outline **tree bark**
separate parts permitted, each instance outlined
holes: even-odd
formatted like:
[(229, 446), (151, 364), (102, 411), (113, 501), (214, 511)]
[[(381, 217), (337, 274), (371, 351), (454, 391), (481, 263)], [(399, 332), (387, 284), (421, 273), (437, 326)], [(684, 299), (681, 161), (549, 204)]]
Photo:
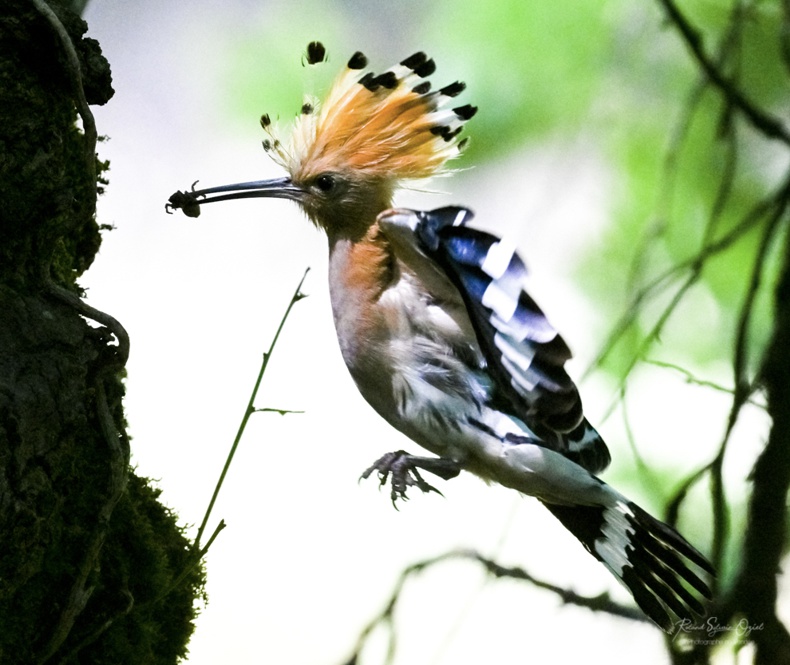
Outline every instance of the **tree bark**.
[(204, 571), (195, 565), (181, 586), (171, 591), (170, 584), (190, 562), (189, 545), (173, 514), (157, 501), (158, 492), (129, 471), (129, 446), (124, 430), (122, 377), (129, 345), (124, 329), (114, 318), (83, 303), (76, 280), (91, 265), (101, 241), (94, 208), (107, 165), (96, 160), (96, 134), (88, 104), (105, 104), (112, 95), (110, 69), (96, 41), (83, 37), (88, 26), (64, 5), (36, 0), (6, 0), (0, 20), (0, 663), (175, 663), (185, 652), (195, 613), (194, 600), (203, 593)]

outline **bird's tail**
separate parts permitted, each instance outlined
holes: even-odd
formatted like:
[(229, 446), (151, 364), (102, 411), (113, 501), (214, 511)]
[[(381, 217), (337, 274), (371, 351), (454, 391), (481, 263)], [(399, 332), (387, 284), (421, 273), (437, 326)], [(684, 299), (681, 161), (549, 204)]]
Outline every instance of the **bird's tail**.
[(640, 507), (606, 486), (610, 491), (608, 505), (562, 505), (543, 502), (552, 513), (585, 547), (594, 557), (603, 563), (630, 592), (637, 604), (648, 617), (668, 633), (674, 625), (673, 613), (678, 619), (690, 619), (693, 615), (705, 616), (704, 600), (712, 598), (709, 586), (688, 566), (689, 562), (711, 575), (715, 574), (713, 567), (702, 554), (685, 540), (675, 529), (653, 517)]

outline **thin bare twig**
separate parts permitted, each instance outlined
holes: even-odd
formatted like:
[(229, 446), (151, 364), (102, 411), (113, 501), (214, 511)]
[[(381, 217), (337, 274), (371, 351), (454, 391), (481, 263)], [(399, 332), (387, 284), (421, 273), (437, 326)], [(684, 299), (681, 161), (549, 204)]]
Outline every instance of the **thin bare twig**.
[(767, 113), (746, 96), (733, 81), (725, 76), (707, 55), (704, 48), (702, 34), (686, 18), (673, 0), (657, 0), (664, 8), (671, 23), (678, 31), (701, 68), (715, 86), (722, 92), (728, 103), (742, 112), (752, 126), (768, 137), (777, 139), (790, 146), (790, 134), (779, 119)]
[[(743, 406), (749, 402), (755, 386), (746, 376), (746, 353), (748, 333), (748, 324), (751, 318), (756, 295), (759, 289), (765, 268), (766, 256), (770, 248), (787, 206), (787, 201), (779, 201), (777, 206), (766, 227), (756, 256), (748, 289), (741, 309), (733, 357), (733, 365), (735, 377), (735, 388), (731, 392), (733, 397), (724, 434), (715, 455), (712, 460), (687, 477), (670, 501), (667, 508), (667, 521), (672, 524), (676, 522), (679, 509), (690, 488), (708, 472), (710, 476), (711, 505), (713, 514), (713, 540), (711, 548), (711, 560), (716, 567), (720, 567), (723, 559), (729, 524), (729, 508), (724, 491), (723, 466), (730, 438)], [(720, 386), (710, 386), (722, 390)]]
[(642, 288), (631, 300), (625, 313), (614, 326), (601, 350), (584, 372), (584, 378), (602, 364), (622, 337), (634, 322), (644, 303), (664, 292), (685, 272), (698, 270), (705, 262), (734, 245), (741, 237), (754, 228), (779, 204), (790, 195), (790, 175), (771, 195), (762, 199), (747, 212), (738, 224), (720, 238), (705, 245), (694, 255), (675, 264), (656, 277)]
[(639, 450), (628, 413), (627, 398), (627, 382), (624, 381), (620, 387), (619, 402), (621, 406), (622, 420), (625, 429), (626, 437), (637, 467), (638, 472), (645, 480), (646, 486), (656, 486), (657, 482), (650, 468), (644, 459)]
[[(685, 280), (673, 295), (669, 303), (664, 309), (650, 331), (645, 335), (636, 352), (632, 354), (625, 369), (622, 374), (621, 388), (627, 377), (636, 365), (643, 358), (647, 351), (660, 336), (667, 322), (687, 293), (697, 282), (701, 275), (701, 267), (697, 267), (688, 274)], [(612, 413), (618, 404), (615, 399), (604, 414), (601, 420), (606, 420)]]
[[(644, 363), (665, 369), (670, 369), (682, 375), (686, 383), (714, 390), (718, 392), (726, 393), (730, 395), (734, 394), (735, 389), (720, 384), (709, 380), (699, 378), (687, 369), (676, 364), (655, 359), (645, 359)], [(750, 398), (747, 403), (760, 408), (765, 408), (764, 404), (756, 399)], [(750, 392), (753, 387), (750, 386)]]
[[(685, 142), (694, 118), (710, 84), (708, 78), (704, 76), (693, 85), (683, 106), (683, 114), (674, 126), (664, 160), (659, 188), (658, 213), (658, 221), (651, 223), (634, 255), (634, 259), (629, 272), (628, 284), (634, 284), (642, 271), (642, 261), (652, 240), (661, 236), (667, 228), (667, 220), (671, 215), (677, 181), (677, 176), (680, 171), (678, 167), (681, 148)], [(732, 20), (718, 50), (716, 64), (721, 67), (728, 58), (733, 45), (739, 42), (743, 21)], [(733, 180), (735, 172), (736, 156), (730, 151), (726, 163), (726, 179)], [(706, 228), (705, 242), (712, 241), (715, 224), (708, 224)], [(723, 203), (723, 197), (719, 197), (719, 202)]]
[(478, 563), (494, 578), (508, 578), (526, 582), (557, 595), (563, 603), (580, 607), (634, 621), (650, 623), (638, 608), (622, 605), (612, 600), (607, 593), (592, 597), (583, 595), (536, 578), (520, 567), (506, 567), (472, 549), (449, 550), (451, 551), (411, 564), (402, 571), (389, 598), (381, 612), (370, 621), (360, 633), (352, 655), (346, 660), (344, 665), (355, 665), (370, 635), (379, 627), (385, 627), (389, 630), (387, 654), (384, 663), (388, 665), (393, 664), (397, 645), (397, 634), (393, 616), (401, 598), (406, 582), (412, 577), (431, 567), (453, 560), (466, 560)]
[[(713, 514), (713, 540), (711, 548), (711, 561), (719, 568), (723, 559), (729, 524), (729, 508), (724, 491), (723, 466), (729, 441), (741, 410), (749, 402), (755, 386), (747, 375), (747, 362), (746, 358), (749, 326), (756, 297), (760, 287), (765, 269), (766, 257), (772, 245), (777, 230), (787, 207), (787, 199), (779, 199), (764, 231), (754, 262), (746, 296), (740, 312), (733, 353), (734, 387), (731, 391), (733, 397), (724, 434), (714, 458), (689, 476), (675, 493), (667, 507), (667, 521), (674, 524), (681, 505), (691, 487), (706, 474), (710, 474), (711, 505)], [(707, 384), (717, 389), (726, 391), (718, 385)]]
[[(287, 319), (295, 303), (304, 298), (301, 288), (310, 269), (307, 268), (295, 290), (276, 331), (268, 350), (263, 355), (263, 360), (254, 386), (244, 414), (220, 475), (194, 542), (194, 549), (199, 550), (201, 540), (211, 513), (216, 501), (245, 429), (250, 416), (258, 410), (253, 406), (271, 356)], [(215, 531), (212, 540), (219, 532)], [(205, 548), (200, 552), (205, 553)]]
[(733, 397), (725, 433), (718, 452), (711, 465), (711, 495), (713, 511), (713, 541), (711, 551), (711, 559), (716, 566), (721, 566), (727, 537), (729, 508), (724, 493), (723, 468), (727, 447), (733, 430), (743, 407), (749, 399), (754, 389), (753, 383), (748, 376), (748, 361), (747, 356), (749, 329), (755, 302), (766, 268), (766, 258), (773, 244), (777, 230), (784, 216), (788, 203), (787, 199), (779, 201), (765, 228), (755, 259), (745, 298), (740, 311), (733, 353), (734, 388)]
[(295, 303), (307, 296), (300, 291), (309, 270), (307, 267), (291, 298), (268, 349), (263, 355), (263, 360), (243, 417), (206, 511), (191, 549), (189, 560), (171, 584), (152, 600), (142, 606), (158, 603), (180, 585), (202, 560), (222, 530), (226, 529), (226, 523), (222, 518), (215, 528), (205, 545), (201, 547), (201, 543), (210, 515), (215, 504), (249, 419), (253, 413), (264, 411), (272, 411), (284, 414), (293, 412), (285, 410), (266, 408), (259, 409), (254, 407), (254, 403), (271, 356), (285, 324)]

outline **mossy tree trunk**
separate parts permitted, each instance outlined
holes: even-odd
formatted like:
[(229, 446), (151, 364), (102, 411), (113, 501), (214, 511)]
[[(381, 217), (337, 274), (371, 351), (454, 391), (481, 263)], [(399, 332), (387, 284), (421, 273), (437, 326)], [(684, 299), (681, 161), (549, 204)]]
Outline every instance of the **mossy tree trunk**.
[[(158, 502), (158, 491), (129, 471), (129, 448), (124, 426), (122, 378), (129, 344), (123, 327), (112, 317), (82, 303), (76, 279), (89, 268), (102, 241), (94, 210), (106, 166), (95, 157), (96, 132), (88, 104), (104, 104), (112, 97), (110, 69), (96, 41), (82, 37), (88, 26), (65, 6), (42, 0), (6, 0), (0, 19), (0, 663), (174, 663), (185, 654), (196, 611), (195, 602), (203, 593), (204, 574), (173, 514)], [(179, 586), (173, 581), (186, 570)]]

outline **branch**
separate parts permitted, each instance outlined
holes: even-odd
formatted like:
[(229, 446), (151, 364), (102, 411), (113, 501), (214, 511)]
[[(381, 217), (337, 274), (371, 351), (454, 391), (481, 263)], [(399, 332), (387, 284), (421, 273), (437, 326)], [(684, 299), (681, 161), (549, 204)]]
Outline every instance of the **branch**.
[[(294, 292), (276, 331), (268, 350), (263, 355), (263, 360), (245, 412), (221, 473), (206, 511), (194, 543), (194, 550), (200, 550), (200, 542), (221, 488), (249, 419), (252, 414), (256, 412), (254, 403), (265, 372), (272, 354), (281, 332), (294, 304), (306, 296), (300, 291), (309, 270), (307, 267)], [(218, 534), (217, 530), (211, 540)], [(205, 548), (201, 552), (205, 554)]]
[[(765, 228), (754, 263), (745, 298), (741, 308), (733, 353), (734, 389), (730, 390), (707, 382), (695, 381), (702, 385), (733, 393), (726, 429), (717, 452), (712, 460), (687, 477), (667, 505), (667, 520), (671, 525), (676, 522), (679, 510), (690, 488), (706, 474), (710, 473), (713, 532), (713, 542), (711, 548), (711, 560), (717, 568), (722, 565), (729, 524), (729, 508), (724, 491), (723, 466), (730, 437), (744, 405), (750, 402), (755, 386), (747, 377), (747, 361), (746, 354), (749, 326), (755, 302), (762, 280), (768, 253), (772, 245), (787, 205), (787, 200), (779, 201)], [(688, 372), (672, 365), (653, 361), (657, 365), (675, 368), (690, 377)]]
[[(709, 82), (703, 77), (694, 84), (683, 107), (682, 115), (675, 125), (669, 143), (663, 165), (659, 190), (657, 221), (653, 222), (643, 236), (640, 247), (635, 253), (628, 279), (628, 285), (634, 284), (643, 271), (642, 261), (650, 244), (664, 233), (667, 226), (667, 218), (671, 215), (679, 171), (678, 167), (681, 149), (686, 141), (695, 115), (699, 109)], [(716, 221), (731, 190), (731, 184), (734, 179), (737, 160), (737, 150), (735, 141), (730, 141), (724, 171), (724, 186), (720, 187), (712, 215), (704, 236), (706, 242), (712, 239)], [(729, 29), (721, 41), (719, 46), (716, 60), (717, 66), (724, 63), (733, 48), (740, 40), (743, 22), (738, 20), (731, 20)], [(730, 134), (732, 124), (722, 122), (722, 126)]]
[(698, 30), (686, 19), (673, 0), (658, 0), (665, 10), (669, 20), (681, 35), (693, 56), (712, 83), (722, 92), (728, 103), (742, 112), (753, 126), (766, 136), (779, 140), (790, 146), (790, 135), (780, 120), (762, 110), (743, 93), (732, 80), (726, 78), (710, 59), (704, 50), (702, 36)]
[(143, 607), (160, 602), (179, 586), (182, 582), (194, 569), (198, 565), (222, 530), (226, 528), (225, 520), (220, 520), (205, 545), (201, 547), (200, 543), (206, 528), (209, 518), (222, 486), (249, 419), (253, 413), (270, 411), (282, 414), (301, 412), (269, 408), (255, 408), (254, 403), (268, 364), (281, 332), (294, 304), (306, 296), (302, 293), (301, 288), (309, 270), (307, 268), (294, 292), (281, 320), (267, 352), (263, 353), (263, 361), (243, 417), (206, 511), (193, 544), (189, 561), (171, 584), (153, 599), (137, 607)]
[(631, 620), (650, 624), (644, 613), (634, 607), (623, 605), (611, 600), (607, 592), (593, 597), (583, 596), (573, 591), (537, 579), (520, 567), (504, 567), (474, 551), (460, 551), (455, 553), (451, 553), (448, 557), (472, 559), (483, 565), (489, 574), (497, 578), (510, 578), (528, 582), (537, 587), (551, 592), (559, 596), (563, 603), (577, 606)]
[[(584, 372), (583, 379), (604, 362), (618, 342), (634, 322), (641, 310), (643, 303), (665, 291), (677, 279), (687, 270), (689, 274), (680, 289), (686, 290), (695, 283), (700, 276), (705, 262), (730, 248), (748, 232), (764, 221), (766, 216), (785, 206), (790, 192), (790, 174), (785, 181), (771, 194), (756, 203), (731, 230), (716, 240), (710, 240), (694, 255), (673, 265), (644, 286), (632, 299), (625, 314), (618, 321), (598, 354)], [(631, 364), (630, 369), (646, 349), (644, 344)], [(652, 334), (660, 333), (660, 327), (654, 327)], [(678, 304), (673, 300), (672, 308)], [(665, 310), (665, 316), (672, 312)]]
[(751, 637), (757, 648), (755, 663), (761, 665), (790, 663), (790, 635), (776, 614), (777, 580), (787, 538), (787, 498), (790, 487), (790, 357), (787, 352), (790, 347), (790, 234), (786, 234), (785, 263), (775, 297), (776, 315), (773, 336), (762, 365), (762, 379), (767, 391), (769, 413), (773, 422), (768, 441), (752, 471), (753, 490), (749, 508), (743, 555), (735, 584), (725, 606), (730, 616), (743, 612), (750, 624), (762, 626), (760, 630), (753, 631)]
[[(689, 384), (711, 389), (718, 392), (722, 392), (731, 395), (735, 394), (735, 389), (705, 379), (701, 379), (685, 368), (670, 362), (653, 359), (644, 359), (645, 363), (664, 369), (670, 369), (682, 375), (686, 383)], [(747, 400), (747, 403), (762, 409), (766, 406), (760, 401), (752, 397)], [(753, 392), (750, 387), (750, 392)]]
[(360, 634), (352, 654), (343, 665), (355, 665), (370, 635), (380, 626), (387, 626), (389, 633), (388, 651), (385, 663), (391, 665), (394, 659), (397, 643), (397, 637), (394, 622), (394, 613), (403, 593), (403, 589), (408, 579), (433, 566), (452, 560), (469, 560), (480, 564), (493, 578), (508, 578), (526, 582), (557, 595), (563, 603), (585, 608), (638, 622), (650, 623), (644, 614), (636, 608), (623, 605), (611, 600), (607, 592), (593, 597), (580, 595), (575, 592), (535, 578), (521, 567), (506, 567), (474, 550), (464, 549), (449, 551), (432, 558), (422, 560), (409, 566), (402, 571), (389, 598), (382, 611), (367, 624)]

